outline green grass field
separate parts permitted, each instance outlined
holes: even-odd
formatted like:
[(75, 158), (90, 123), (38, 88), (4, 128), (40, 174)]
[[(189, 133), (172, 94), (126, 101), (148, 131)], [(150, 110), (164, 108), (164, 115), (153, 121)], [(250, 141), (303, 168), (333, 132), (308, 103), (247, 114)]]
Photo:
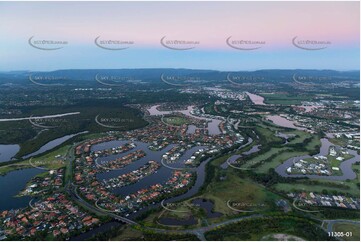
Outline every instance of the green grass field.
[(173, 116), (169, 117), (164, 117), (163, 120), (165, 123), (176, 126), (180, 126), (184, 124), (188, 124), (189, 122), (190, 121), (186, 118), (184, 117)]
[(312, 96), (308, 95), (297, 96), (289, 94), (274, 94), (269, 93), (265, 94), (259, 94), (265, 98), (265, 103), (270, 104), (292, 105), (297, 105), (301, 104), (302, 101), (310, 101), (312, 100)]
[[(187, 204), (190, 205), (192, 200), (196, 198), (201, 198), (214, 202), (213, 211), (222, 213), (224, 216), (210, 219), (206, 219), (208, 223), (217, 222), (227, 220), (227, 216), (248, 215), (251, 213), (247, 212), (241, 213), (233, 210), (227, 206), (227, 202), (230, 201), (231, 206), (238, 210), (242, 210), (258, 212), (267, 211), (275, 211), (275, 201), (281, 199), (281, 197), (269, 191), (263, 186), (252, 181), (252, 180), (245, 178), (241, 178), (239, 175), (238, 170), (229, 167), (225, 170), (217, 168), (215, 169), (215, 173), (210, 182), (196, 196), (179, 203), (171, 204), (175, 209), (181, 211), (189, 211), (185, 213), (170, 212), (162, 210), (151, 214), (144, 220), (149, 226), (154, 225), (154, 221), (161, 216), (177, 218), (186, 218), (190, 216), (193, 216), (204, 222), (205, 217), (193, 206), (189, 206), (187, 209)], [(227, 160), (231, 155), (226, 155), (213, 160), (210, 164), (211, 166), (218, 167)], [(219, 178), (220, 175), (222, 179)]]
[[(273, 155), (277, 154), (278, 152), (287, 150), (287, 148), (271, 148), (270, 150), (262, 154), (261, 154), (254, 158), (250, 160), (248, 160), (246, 164), (241, 167), (247, 168), (251, 166), (252, 165), (257, 164), (266, 159), (272, 156)], [(257, 168), (257, 172), (259, 169), (260, 168)]]
[(270, 168), (275, 168), (279, 165), (281, 164), (288, 159), (297, 156), (299, 156), (307, 154), (307, 152), (300, 152), (290, 151), (292, 152), (285, 151), (278, 155), (270, 161), (265, 163), (264, 163), (258, 167), (257, 166), (256, 172), (259, 173), (266, 173), (268, 172)]
[(311, 223), (307, 220), (293, 217), (288, 217), (287, 214), (279, 217), (278, 216), (263, 218), (248, 219), (237, 223), (221, 227), (206, 233), (205, 236), (207, 240), (221, 241), (252, 241), (263, 240), (261, 239), (272, 234), (279, 234), (281, 233), (290, 236), (292, 235), (307, 240), (320, 240), (322, 241), (327, 239), (327, 233), (320, 228), (315, 224)]
[(340, 147), (344, 147), (348, 145), (348, 139), (347, 139), (343, 137), (341, 138), (330, 138), (329, 141), (334, 144), (337, 145), (342, 146)]
[(219, 181), (214, 181), (210, 184), (208, 186), (206, 190), (201, 197), (208, 199), (213, 201), (215, 205), (214, 208), (215, 211), (220, 212), (224, 214), (231, 215), (235, 213), (234, 211), (230, 209), (227, 205), (227, 201), (231, 201), (233, 203), (237, 203), (241, 204), (237, 209), (253, 211), (262, 211), (266, 210), (270, 208), (271, 203), (277, 200), (278, 196), (268, 191), (262, 186), (251, 181), (247, 179), (243, 179), (236, 175), (231, 172), (227, 172), (225, 180)]
[(142, 232), (138, 230), (134, 229), (129, 225), (125, 225), (120, 227), (117, 232), (119, 234), (109, 240), (114, 241), (120, 241), (141, 240), (141, 239), (143, 236)]
[[(301, 191), (322, 193), (324, 189), (325, 190), (330, 191), (335, 191), (343, 193), (349, 193), (357, 197), (359, 196), (359, 189), (355, 184), (351, 184), (351, 182), (341, 182), (327, 181), (330, 183), (328, 184), (323, 183), (319, 180), (320, 184), (312, 185), (308, 184), (304, 184), (301, 182), (294, 183), (290, 184), (286, 183), (279, 183), (275, 185), (274, 186), (275, 189), (279, 191), (288, 192)], [(336, 183), (343, 184), (349, 186), (349, 188), (340, 188), (333, 185), (331, 184), (338, 184)]]
[(333, 231), (335, 232), (339, 232), (348, 233), (348, 234), (352, 233), (352, 236), (344, 236), (343, 235), (342, 240), (351, 241), (359, 241), (360, 239), (360, 229), (359, 225), (353, 224), (351, 223), (341, 222), (339, 223), (335, 223), (333, 226)]
[(283, 133), (287, 134), (292, 134), (297, 135), (293, 138), (290, 138), (290, 140), (288, 144), (292, 145), (293, 144), (301, 143), (306, 139), (312, 137), (312, 134), (311, 134), (303, 131), (298, 130), (285, 132)]
[[(226, 170), (215, 169), (216, 174), (212, 180), (200, 194), (199, 196), (214, 201), (214, 210), (228, 215), (234, 214), (234, 211), (227, 206), (227, 201), (231, 199), (231, 202), (238, 202), (246, 205), (256, 205), (252, 207), (248, 210), (267, 210), (273, 205), (275, 200), (280, 198), (279, 196), (266, 190), (263, 186), (245, 178), (241, 178), (238, 174), (239, 171), (229, 166)], [(209, 164), (218, 168), (231, 155), (227, 155), (214, 160)], [(222, 179), (216, 178), (222, 175)], [(240, 210), (246, 210), (245, 208)]]
[(32, 165), (37, 166), (44, 167), (50, 169), (57, 169), (61, 167), (65, 167), (66, 165), (65, 163), (60, 161), (62, 159), (58, 158), (55, 158), (55, 156), (60, 155), (61, 157), (66, 155), (68, 150), (70, 147), (70, 145), (67, 145), (48, 153), (40, 157), (34, 158), (31, 159), (31, 163), (30, 165), (30, 159), (15, 163), (6, 165), (0, 167), (0, 175), (4, 175), (9, 172), (13, 170), (15, 170), (29, 168), (33, 167), (31, 164), (34, 164)]
[[(337, 160), (336, 157), (330, 156), (331, 155), (327, 156), (328, 160), (331, 162), (331, 166), (339, 167), (340, 163), (342, 163), (342, 161)], [(340, 156), (344, 158), (344, 160), (346, 160), (351, 159), (353, 156), (354, 155), (347, 154), (345, 155)]]
[[(303, 131), (295, 130), (290, 131), (286, 131), (282, 128), (278, 128), (265, 122), (264, 122), (256, 127), (256, 132), (262, 136), (260, 141), (266, 144), (275, 143), (282, 141), (281, 138), (276, 136), (274, 132), (279, 131), (285, 134), (294, 134), (296, 137), (291, 138), (289, 143), (283, 146), (270, 148), (268, 151), (264, 152), (260, 151), (258, 155), (246, 161), (246, 163), (241, 167), (248, 168), (263, 161), (268, 159), (277, 154), (280, 154), (257, 167), (256, 170), (257, 173), (267, 173), (270, 168), (275, 168), (283, 162), (292, 157), (297, 156), (305, 155), (315, 151), (315, 147), (320, 146), (321, 144), (319, 137)], [(303, 145), (304, 151), (294, 151), (294, 145)], [(312, 138), (307, 144), (303, 144), (305, 140)]]

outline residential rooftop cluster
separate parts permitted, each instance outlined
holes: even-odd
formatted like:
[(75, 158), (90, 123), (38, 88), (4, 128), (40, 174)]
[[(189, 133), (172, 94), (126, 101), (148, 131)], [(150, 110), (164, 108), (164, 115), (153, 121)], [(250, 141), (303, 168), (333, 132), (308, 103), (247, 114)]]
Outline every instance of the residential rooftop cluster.
[[(163, 154), (162, 159), (164, 163), (169, 164), (176, 163), (185, 153), (188, 149), (192, 147), (191, 145), (187, 146), (183, 145), (179, 145), (174, 147), (165, 153)], [(199, 157), (201, 157), (205, 155), (203, 154), (209, 150), (205, 148), (199, 148), (198, 150), (193, 153), (191, 157), (185, 161), (185, 165), (196, 165), (195, 162), (195, 160)]]
[[(358, 128), (357, 127), (353, 127), (348, 124), (350, 124), (349, 122), (341, 121), (336, 122), (335, 120), (328, 118), (319, 119), (314, 117), (309, 117), (291, 114), (289, 114), (286, 118), (298, 124), (295, 126), (298, 126), (304, 128), (308, 131), (312, 133), (314, 133), (320, 131), (327, 133), (348, 133), (359, 132)], [(345, 125), (340, 125), (343, 123)]]
[(297, 205), (299, 207), (303, 205), (304, 206), (335, 207), (349, 209), (353, 209), (357, 210), (360, 209), (360, 202), (359, 198), (343, 196), (344, 195), (328, 195), (311, 192), (309, 193), (304, 192), (300, 193), (291, 193), (287, 194), (289, 198), (293, 198), (298, 200)]
[(111, 141), (116, 139), (116, 137), (112, 136), (106, 136), (96, 139), (92, 139), (86, 142), (80, 144), (76, 147), (75, 152), (76, 155), (81, 155), (83, 152), (86, 153), (90, 152), (90, 147), (97, 144), (106, 142)]
[(86, 157), (87, 160), (92, 161), (94, 160), (100, 169), (101, 168), (107, 170), (112, 170), (119, 169), (132, 163), (146, 156), (146, 153), (142, 150), (137, 150), (135, 151), (130, 153), (124, 156), (110, 160), (111, 161), (103, 161), (105, 160), (98, 161), (98, 158), (96, 158), (92, 156), (91, 155)]
[(134, 193), (121, 198), (117, 197), (113, 200), (109, 198), (103, 199), (97, 204), (101, 207), (108, 210), (118, 212), (123, 214), (127, 217), (131, 214), (143, 209), (148, 205), (156, 202), (160, 202), (165, 196), (169, 196), (172, 194), (188, 188), (194, 180), (194, 176), (191, 172), (183, 171), (173, 171), (172, 175), (168, 181), (163, 184), (158, 183), (150, 186), (146, 188), (141, 189)]
[(24, 238), (36, 240), (37, 233), (44, 232), (48, 234), (49, 239), (67, 239), (72, 235), (94, 226), (100, 222), (98, 218), (92, 216), (80, 210), (78, 206), (73, 203), (64, 193), (54, 193), (53, 195), (45, 197), (41, 200), (33, 203), (28, 207), (23, 209), (7, 210), (0, 212), (0, 226), (3, 230), (4, 234), (7, 238), (16, 239)]
[(323, 156), (315, 156), (314, 158), (304, 159), (303, 159), (298, 160), (300, 161), (294, 162), (292, 166), (287, 168), (287, 172), (291, 174), (301, 174), (322, 175), (331, 175), (332, 173), (329, 162), (328, 163), (327, 157)]
[(329, 153), (327, 157), (322, 155), (317, 155), (310, 158), (302, 159), (293, 163), (293, 165), (287, 168), (287, 172), (293, 174), (300, 174), (323, 175), (341, 175), (339, 165), (342, 161), (346, 160), (352, 157), (346, 149), (342, 149), (339, 147), (334, 146), (330, 146)]
[[(206, 128), (209, 121), (209, 120), (202, 119), (198, 119), (184, 114), (180, 112), (174, 112), (172, 113), (163, 115), (163, 121), (166, 120), (167, 122), (167, 118), (171, 120), (168, 121), (172, 121), (172, 119), (176, 118), (180, 118), (184, 120), (186, 120), (185, 124), (191, 124), (197, 126), (197, 128)], [(175, 126), (177, 125), (172, 125)]]
[[(160, 167), (159, 163), (155, 161), (150, 161), (138, 169), (115, 178), (99, 181), (96, 176), (99, 173), (107, 171), (107, 169), (100, 168), (93, 156), (96, 153), (89, 153), (84, 153), (76, 158), (75, 163), (74, 175), (75, 179), (75, 184), (79, 186), (78, 190), (80, 194), (84, 199), (97, 206), (103, 206), (108, 203), (108, 207), (103, 207), (109, 210), (111, 206), (113, 211), (117, 211), (123, 214), (128, 214), (132, 212), (137, 208), (139, 209), (148, 203), (153, 202), (163, 196), (179, 190), (188, 186), (192, 183), (193, 179), (192, 173), (184, 171), (174, 171), (168, 181), (163, 184), (155, 184), (146, 189), (142, 189), (135, 193), (125, 197), (120, 197), (115, 195), (112, 190), (116, 188), (130, 185), (157, 171)], [(141, 149), (116, 159), (119, 161), (117, 168), (124, 167), (131, 163), (141, 154), (146, 154)], [(111, 163), (112, 160), (104, 163)]]
[(41, 176), (37, 176), (31, 179), (29, 183), (27, 185), (26, 189), (19, 194), (27, 196), (29, 195), (33, 196), (48, 193), (60, 188), (63, 184), (64, 180), (64, 168), (60, 168), (56, 170), (49, 170), (45, 175)]
[(127, 143), (125, 144), (120, 146), (107, 149), (104, 149), (95, 151), (91, 151), (91, 153), (90, 154), (95, 157), (100, 157), (112, 155), (120, 154), (128, 151), (136, 147), (136, 144), (134, 143)]
[(104, 186), (108, 189), (112, 189), (130, 185), (131, 184), (135, 183), (147, 176), (152, 174), (156, 172), (161, 166), (158, 162), (154, 161), (149, 161), (144, 165), (140, 167), (140, 168), (114, 178), (107, 179), (103, 179), (101, 183)]
[(217, 97), (222, 99), (237, 100), (245, 100), (247, 95), (243, 92), (231, 91), (231, 90), (216, 88), (205, 88), (206, 93), (212, 96)]
[(160, 117), (151, 116), (147, 119), (152, 123), (145, 128), (130, 131), (126, 131), (121, 134), (121, 137), (126, 140), (137, 140), (148, 143), (152, 146), (148, 147), (153, 150), (160, 150), (164, 148), (168, 145), (174, 143), (181, 143), (183, 142), (187, 144), (198, 145), (216, 146), (220, 148), (232, 146), (241, 140), (242, 136), (236, 134), (238, 133), (232, 132), (223, 133), (216, 135), (209, 135), (207, 129), (196, 129), (194, 133), (189, 133), (181, 130), (181, 127), (172, 127), (167, 125), (162, 122)]

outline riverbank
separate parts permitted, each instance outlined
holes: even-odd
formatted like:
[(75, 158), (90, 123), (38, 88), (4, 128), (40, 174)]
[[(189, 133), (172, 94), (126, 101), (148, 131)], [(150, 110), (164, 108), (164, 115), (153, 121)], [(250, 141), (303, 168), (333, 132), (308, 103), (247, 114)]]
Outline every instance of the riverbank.
[(310, 155), (292, 157), (287, 160), (277, 167), (275, 170), (280, 176), (290, 178), (305, 178), (316, 179), (335, 180), (339, 181), (352, 180), (357, 177), (356, 173), (352, 169), (352, 165), (360, 161), (360, 157), (357, 153), (357, 151), (347, 149), (347, 152), (353, 156), (352, 158), (342, 161), (339, 168), (343, 174), (338, 176), (332, 175), (317, 175), (289, 174), (286, 170), (294, 164), (294, 163), (303, 159), (316, 157), (319, 156), (326, 156), (329, 154), (329, 150), (330, 146), (335, 146), (338, 150), (342, 147), (332, 144), (328, 139), (324, 138), (321, 141), (322, 145), (318, 154), (313, 156), (308, 156)]

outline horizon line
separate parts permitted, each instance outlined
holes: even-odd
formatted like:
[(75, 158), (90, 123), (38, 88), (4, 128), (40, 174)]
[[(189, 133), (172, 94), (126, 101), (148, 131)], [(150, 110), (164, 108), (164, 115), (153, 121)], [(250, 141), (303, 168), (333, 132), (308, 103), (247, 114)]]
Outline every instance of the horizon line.
[(251, 72), (256, 71), (277, 70), (285, 71), (286, 70), (300, 70), (304, 71), (308, 70), (327, 71), (332, 71), (347, 72), (356, 71), (360, 72), (360, 69), (326, 69), (322, 68), (322, 69), (317, 68), (313, 69), (307, 68), (288, 68), (284, 69), (278, 68), (273, 68), (255, 69), (249, 70), (251, 69), (237, 70), (225, 70), (209, 69), (185, 68), (179, 67), (181, 68), (167, 67), (145, 67), (139, 68), (140, 67), (136, 68), (73, 68), (65, 69), (43, 70), (0, 70), (0, 73), (19, 72), (47, 72), (62, 71), (71, 70), (76, 71), (76, 70), (80, 71), (89, 70), (142, 70), (147, 69), (151, 70), (158, 69), (164, 69), (185, 70), (207, 71), (228, 72), (235, 72), (244, 71)]

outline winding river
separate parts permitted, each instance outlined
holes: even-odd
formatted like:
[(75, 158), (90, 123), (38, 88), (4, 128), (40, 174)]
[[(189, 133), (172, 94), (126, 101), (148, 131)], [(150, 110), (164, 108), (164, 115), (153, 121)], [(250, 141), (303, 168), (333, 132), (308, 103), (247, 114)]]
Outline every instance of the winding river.
[(30, 154), (24, 156), (21, 158), (25, 159), (41, 154), (54, 148), (57, 146), (58, 146), (70, 139), (78, 135), (88, 133), (88, 131), (83, 131), (85, 132), (75, 133), (77, 134), (66, 135), (62, 137), (55, 139), (49, 142), (44, 145), (38, 150)]
[[(138, 146), (133, 149), (121, 154), (104, 157), (98, 159), (99, 162), (105, 161), (109, 161), (114, 159), (122, 157), (130, 153), (140, 149), (146, 153), (146, 156), (128, 165), (121, 169), (97, 174), (97, 179), (100, 181), (104, 179), (108, 179), (120, 176), (127, 173), (131, 172), (139, 168), (149, 161), (152, 160), (160, 162), (162, 158), (162, 155), (168, 151), (176, 145), (173, 144), (169, 145), (163, 149), (159, 151), (153, 151), (148, 148), (149, 144), (138, 141), (133, 141)], [(163, 165), (157, 172), (143, 178), (136, 183), (123, 187), (114, 189), (113, 193), (124, 196), (134, 193), (139, 190), (146, 187), (159, 183), (165, 183), (171, 176), (173, 170)], [(195, 146), (188, 150), (175, 162), (171, 164), (166, 164), (167, 166), (177, 168), (184, 168), (185, 166), (184, 162), (194, 154), (198, 149), (205, 148), (204, 146)], [(122, 145), (130, 141), (110, 141), (109, 143), (120, 145)], [(97, 149), (97, 145), (93, 148)]]
[[(74, 134), (66, 135), (62, 137), (54, 139), (55, 140), (50, 141), (42, 146), (36, 151), (26, 155), (21, 158), (23, 159), (27, 159), (34, 156), (42, 154), (62, 144), (72, 138), (78, 135), (88, 133), (88, 131), (78, 133)], [(21, 147), (17, 144), (9, 145), (4, 145), (0, 144), (0, 163), (3, 162), (11, 161), (12, 158), (19, 152), (20, 148)]]
[[(275, 171), (283, 177), (298, 178), (306, 177), (314, 179), (318, 179), (333, 180), (343, 181), (349, 179), (351, 180), (357, 177), (356, 173), (352, 169), (352, 165), (360, 161), (360, 157), (355, 150), (347, 149), (349, 154), (353, 155), (353, 157), (347, 160), (343, 161), (340, 165), (340, 169), (342, 172), (342, 176), (328, 176), (312, 175), (292, 174), (288, 174), (286, 170), (293, 165), (293, 163), (298, 161), (302, 159), (314, 157), (309, 155), (299, 156), (293, 157), (287, 160), (282, 164), (276, 167)], [(327, 156), (328, 154), (330, 145), (340, 148), (342, 147), (332, 144), (327, 138), (321, 139), (321, 144), (320, 153), (314, 156), (320, 156), (318, 155)]]
[[(104, 179), (110, 179), (137, 169), (150, 160), (161, 161), (163, 154), (175, 146), (175, 144), (171, 144), (159, 151), (153, 151), (148, 148), (149, 144), (138, 141), (117, 140), (119, 141), (110, 141), (95, 145), (90, 149), (93, 151), (115, 147), (130, 142), (137, 144), (135, 148), (124, 153), (100, 158), (99, 162), (112, 160), (112, 159), (121, 157), (140, 149), (144, 151), (147, 155), (144, 157), (132, 163), (121, 169), (97, 174), (97, 179), (100, 181)], [(171, 176), (173, 170), (168, 167), (177, 168), (185, 168), (184, 162), (198, 150), (206, 146), (195, 146), (185, 151), (177, 161), (173, 163), (164, 165), (156, 172), (140, 180), (136, 183), (127, 186), (114, 189), (113, 192), (118, 195), (125, 196), (135, 192), (143, 188), (148, 187), (157, 183), (165, 183)], [(205, 180), (205, 165), (212, 159), (210, 158), (204, 161), (196, 168), (188, 168), (197, 173), (195, 184), (185, 193), (165, 200), (164, 203), (174, 202), (189, 198), (197, 193)], [(152, 204), (134, 213), (130, 214), (129, 218), (133, 219), (148, 210), (160, 206), (160, 202), (158, 203)]]
[[(248, 151), (241, 153), (243, 154), (233, 155), (224, 162), (220, 167), (223, 169), (227, 169), (229, 165), (229, 164), (233, 164), (238, 158), (242, 157), (242, 155), (246, 155), (259, 151), (258, 147), (260, 146), (256, 145), (255, 145)], [(239, 150), (247, 146), (253, 142), (253, 139), (249, 137), (248, 138), (247, 143), (240, 146), (238, 149)]]

